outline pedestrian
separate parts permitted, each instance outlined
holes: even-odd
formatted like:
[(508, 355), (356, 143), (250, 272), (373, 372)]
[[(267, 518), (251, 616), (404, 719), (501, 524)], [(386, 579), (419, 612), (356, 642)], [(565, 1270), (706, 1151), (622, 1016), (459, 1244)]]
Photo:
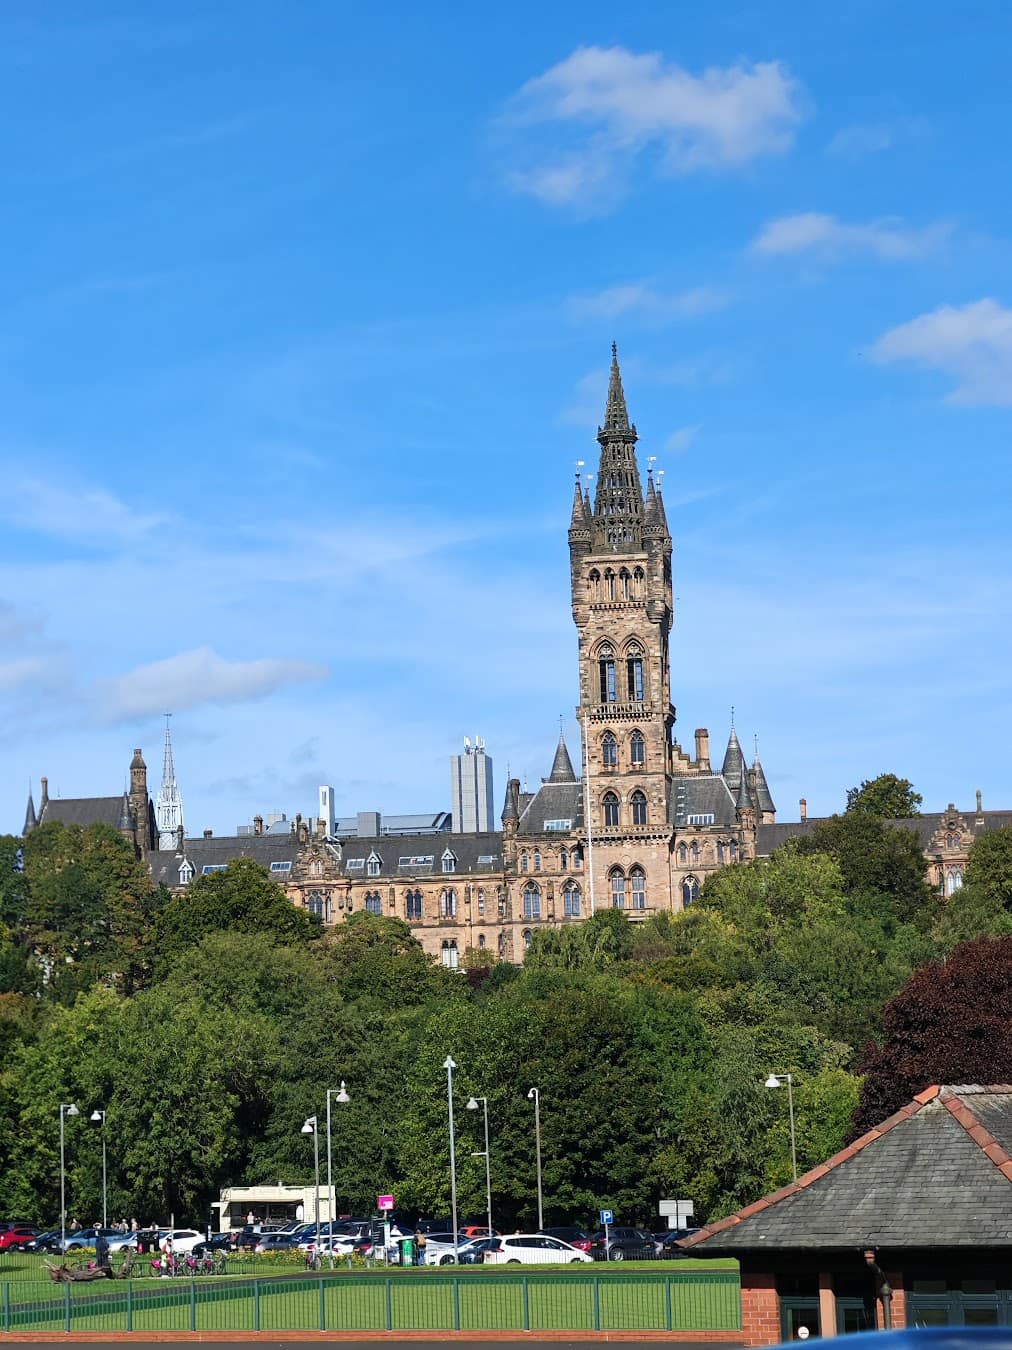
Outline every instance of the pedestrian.
[(172, 1274), (174, 1270), (175, 1260), (173, 1250), (173, 1245), (171, 1237), (166, 1237), (162, 1247), (162, 1274), (167, 1276)]
[(76, 1217), (72, 1217), (70, 1225), (70, 1231), (75, 1232), (79, 1231), (81, 1227), (80, 1223)]
[(109, 1244), (104, 1232), (99, 1230), (95, 1243), (96, 1263), (98, 1268), (105, 1271), (109, 1271), (110, 1267), (110, 1253)]
[(138, 1232), (138, 1222), (135, 1216), (134, 1218), (131, 1219), (130, 1226), (130, 1231), (134, 1233)]

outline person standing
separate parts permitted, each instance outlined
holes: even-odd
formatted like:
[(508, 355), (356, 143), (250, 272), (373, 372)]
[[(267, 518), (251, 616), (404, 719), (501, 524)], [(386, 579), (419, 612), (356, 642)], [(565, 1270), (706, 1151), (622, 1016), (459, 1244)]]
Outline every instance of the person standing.
[(110, 1253), (109, 1244), (104, 1232), (99, 1230), (95, 1243), (96, 1261), (96, 1265), (100, 1269), (111, 1273), (110, 1268)]

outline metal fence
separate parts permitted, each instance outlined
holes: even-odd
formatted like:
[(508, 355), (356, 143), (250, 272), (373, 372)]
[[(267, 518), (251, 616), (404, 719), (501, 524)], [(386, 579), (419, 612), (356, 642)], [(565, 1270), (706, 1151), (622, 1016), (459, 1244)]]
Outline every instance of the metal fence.
[(738, 1272), (724, 1270), (675, 1272), (631, 1271), (600, 1273), (437, 1273), (300, 1275), (272, 1278), (183, 1279), (70, 1284), (4, 1283), (0, 1288), (0, 1327), (4, 1331), (233, 1331), (346, 1330), (350, 1331), (487, 1330), (547, 1331), (734, 1330), (741, 1328)]

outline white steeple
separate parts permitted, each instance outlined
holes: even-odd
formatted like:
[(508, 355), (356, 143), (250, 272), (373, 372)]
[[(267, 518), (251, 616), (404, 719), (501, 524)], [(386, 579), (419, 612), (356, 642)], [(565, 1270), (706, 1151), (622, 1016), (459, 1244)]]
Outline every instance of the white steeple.
[(171, 714), (166, 714), (165, 744), (162, 781), (156, 800), (155, 808), (159, 850), (174, 851), (178, 845), (179, 830), (184, 824), (182, 799), (175, 779), (169, 721)]

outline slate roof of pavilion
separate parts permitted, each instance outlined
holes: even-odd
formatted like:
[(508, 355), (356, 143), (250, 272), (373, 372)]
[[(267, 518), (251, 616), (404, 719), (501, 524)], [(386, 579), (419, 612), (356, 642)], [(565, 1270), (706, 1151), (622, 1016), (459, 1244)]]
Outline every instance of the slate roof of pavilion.
[(703, 1229), (679, 1245), (697, 1255), (752, 1254), (777, 1250), (805, 1250), (1012, 1247), (1012, 1086), (931, 1086), (891, 1117), (796, 1182)]

